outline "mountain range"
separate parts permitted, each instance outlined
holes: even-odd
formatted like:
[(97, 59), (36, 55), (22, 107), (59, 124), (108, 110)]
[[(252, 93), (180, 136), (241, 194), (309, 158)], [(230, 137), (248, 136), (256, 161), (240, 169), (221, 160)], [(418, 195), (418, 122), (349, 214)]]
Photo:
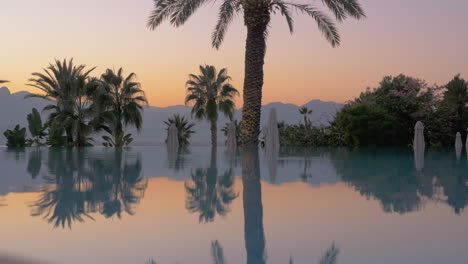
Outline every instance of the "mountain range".
[[(40, 112), (46, 104), (51, 103), (43, 99), (35, 98), (23, 99), (29, 92), (23, 91), (15, 93), (11, 93), (7, 87), (0, 87), (0, 145), (5, 145), (5, 139), (2, 132), (7, 129), (11, 129), (17, 124), (23, 126), (27, 126), (26, 116), (31, 112), (32, 108), (37, 108)], [(139, 134), (135, 131), (130, 130), (134, 135), (135, 140), (133, 145), (158, 145), (164, 142), (166, 135), (164, 121), (175, 114), (180, 114), (190, 118), (190, 114), (191, 108), (183, 105), (174, 105), (176, 106), (163, 107), (145, 106), (143, 117), (143, 129)], [(309, 117), (313, 125), (318, 126), (326, 126), (334, 119), (336, 114), (344, 105), (334, 102), (326, 102), (319, 100), (313, 100), (303, 105), (314, 111)], [(283, 121), (288, 124), (294, 124), (302, 122), (303, 118), (298, 111), (299, 106), (292, 104), (276, 102), (262, 106), (262, 118), (261, 122), (263, 127), (272, 108), (276, 109), (278, 121)], [(209, 126), (208, 122), (202, 121), (192, 120), (195, 125), (194, 129), (195, 133), (191, 139), (192, 144), (208, 144), (210, 139)], [(221, 129), (228, 121), (223, 115), (218, 121), (218, 128)], [(242, 109), (237, 109), (234, 116), (236, 120), (241, 120)], [(225, 141), (224, 137), (220, 131), (219, 136), (220, 143)], [(46, 119), (47, 114), (43, 112), (43, 120)]]

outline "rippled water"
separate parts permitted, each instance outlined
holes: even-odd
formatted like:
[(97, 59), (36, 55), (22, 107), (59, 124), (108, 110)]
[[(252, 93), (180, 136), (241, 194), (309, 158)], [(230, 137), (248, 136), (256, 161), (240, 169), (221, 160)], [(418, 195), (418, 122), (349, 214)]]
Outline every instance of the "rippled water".
[(102, 148), (72, 149), (0, 149), (0, 264), (6, 257), (39, 260), (44, 263), (146, 263), (152, 259), (158, 264), (189, 263), (193, 264), (226, 263), (324, 263), (362, 264), (389, 263), (468, 263), (468, 215), (464, 210), (468, 203), (468, 162), (464, 153), (460, 158), (451, 150), (429, 150), (424, 157), (415, 157), (409, 149), (372, 150), (326, 149), (283, 149), (276, 155), (266, 155), (263, 150), (247, 150), (240, 153), (226, 153), (225, 148), (194, 147), (182, 153), (168, 153), (164, 147), (136, 147), (120, 152)]

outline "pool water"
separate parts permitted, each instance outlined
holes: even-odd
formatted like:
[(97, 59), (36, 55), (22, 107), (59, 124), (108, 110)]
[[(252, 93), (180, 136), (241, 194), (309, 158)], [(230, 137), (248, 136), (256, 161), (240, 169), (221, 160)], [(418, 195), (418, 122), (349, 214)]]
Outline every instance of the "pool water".
[(468, 264), (468, 215), (465, 208), (468, 204), (468, 161), (465, 154), (457, 155), (453, 149), (428, 150), (424, 157), (416, 157), (410, 149), (355, 149), (335, 148), (313, 149), (283, 149), (273, 154), (253, 149), (231, 152), (223, 148), (195, 147), (175, 153), (163, 147), (136, 147), (121, 151), (101, 148), (69, 149), (43, 149), (39, 148), (13, 149), (0, 148), (0, 263), (17, 263), (13, 259), (28, 261), (23, 263), (147, 263), (170, 264), (305, 263), (382, 264), (407, 263), (416, 264), (445, 263)]

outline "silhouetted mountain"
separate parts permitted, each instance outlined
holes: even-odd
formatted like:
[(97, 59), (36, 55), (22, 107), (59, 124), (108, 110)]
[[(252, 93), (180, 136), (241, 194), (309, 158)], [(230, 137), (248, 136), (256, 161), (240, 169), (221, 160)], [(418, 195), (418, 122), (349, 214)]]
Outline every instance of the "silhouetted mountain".
[[(17, 123), (26, 127), (26, 115), (31, 112), (32, 108), (37, 108), (40, 112), (48, 103), (46, 100), (34, 98), (24, 99), (28, 92), (23, 91), (11, 94), (7, 87), (2, 87), (0, 90), (0, 145), (6, 144), (2, 133), (7, 129), (12, 129)], [(164, 121), (169, 117), (175, 114), (180, 114), (189, 117), (191, 108), (183, 105), (177, 105), (162, 108), (150, 106), (144, 108), (143, 122), (144, 126), (142, 131), (138, 136), (136, 131), (131, 131), (135, 136), (134, 145), (154, 145), (163, 143), (166, 136)], [(324, 102), (320, 100), (313, 100), (306, 104), (308, 108), (314, 110), (310, 117), (313, 124), (319, 126), (327, 125), (330, 121), (334, 119), (336, 112), (344, 106), (334, 102)], [(262, 124), (266, 123), (271, 108), (276, 108), (279, 121), (283, 121), (289, 124), (298, 123), (302, 121), (302, 117), (298, 111), (298, 105), (275, 102), (263, 106)], [(192, 135), (191, 144), (208, 144), (210, 139), (209, 128), (208, 121), (194, 121), (196, 133)], [(218, 127), (221, 129), (227, 121), (225, 117), (220, 117)], [(241, 119), (242, 108), (235, 111), (235, 118), (239, 120)], [(219, 137), (220, 142), (224, 142), (224, 137), (220, 132)], [(47, 113), (43, 113), (43, 121), (47, 117)]]

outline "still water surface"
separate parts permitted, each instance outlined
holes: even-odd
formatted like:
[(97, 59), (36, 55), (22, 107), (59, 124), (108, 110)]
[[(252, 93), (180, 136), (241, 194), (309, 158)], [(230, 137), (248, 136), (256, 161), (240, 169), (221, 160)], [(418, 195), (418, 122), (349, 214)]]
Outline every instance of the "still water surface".
[(47, 263), (146, 263), (152, 258), (157, 264), (288, 263), (356, 264), (395, 263), (427, 264), (445, 263), (468, 264), (468, 215), (465, 208), (468, 204), (468, 162), (465, 155), (457, 158), (453, 150), (429, 150), (423, 159), (415, 157), (409, 149), (378, 150), (320, 149), (283, 149), (276, 155), (266, 155), (263, 150), (228, 154), (224, 148), (194, 147), (183, 153), (168, 153), (164, 147), (136, 147), (120, 152), (102, 148), (73, 149), (28, 149), (10, 150), (0, 147), (0, 263), (7, 255), (11, 258), (20, 257)]

